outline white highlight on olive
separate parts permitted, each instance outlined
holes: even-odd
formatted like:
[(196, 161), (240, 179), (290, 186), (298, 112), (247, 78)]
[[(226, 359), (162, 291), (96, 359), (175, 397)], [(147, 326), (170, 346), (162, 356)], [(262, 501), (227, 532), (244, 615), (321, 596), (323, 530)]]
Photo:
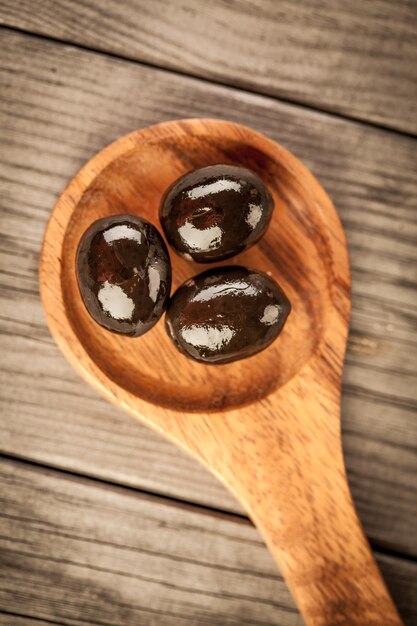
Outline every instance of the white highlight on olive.
[(114, 285), (105, 280), (97, 296), (102, 306), (103, 310), (113, 318), (119, 320), (131, 320), (135, 305), (134, 301), (130, 298), (127, 295), (119, 285)]
[(187, 196), (191, 199), (196, 199), (204, 197), (207, 195), (217, 193), (223, 191), (232, 191), (239, 192), (243, 184), (238, 181), (231, 180), (223, 178), (215, 181), (211, 183), (199, 185), (187, 191)]
[(263, 317), (259, 320), (263, 323), (267, 325), (272, 325), (276, 323), (279, 317), (279, 306), (277, 305), (267, 305), (264, 310)]
[(211, 351), (217, 352), (230, 342), (236, 332), (227, 325), (211, 326), (191, 325), (180, 330), (183, 340), (195, 347), (205, 348)]
[(249, 226), (254, 230), (257, 225), (262, 217), (262, 207), (258, 205), (253, 204), (249, 204), (249, 211), (247, 215), (246, 216), (245, 220)]
[(125, 239), (132, 239), (136, 240), (139, 245), (142, 241), (142, 234), (135, 229), (125, 224), (123, 224), (114, 226), (103, 232), (103, 237), (107, 243), (111, 243), (118, 240)]
[(161, 279), (160, 273), (157, 267), (153, 266), (148, 267), (149, 291), (149, 295), (153, 302), (156, 302), (160, 287)]
[(218, 226), (214, 225), (203, 230), (198, 229), (188, 220), (184, 225), (178, 228), (178, 232), (185, 244), (193, 250), (203, 251), (207, 251), (218, 246), (222, 237), (222, 229)]
[(210, 285), (203, 288), (194, 295), (190, 300), (190, 302), (201, 302), (210, 301), (217, 297), (228, 295), (247, 296), (255, 296), (260, 292), (253, 284), (249, 284), (243, 281), (238, 281), (236, 280), (229, 284)]

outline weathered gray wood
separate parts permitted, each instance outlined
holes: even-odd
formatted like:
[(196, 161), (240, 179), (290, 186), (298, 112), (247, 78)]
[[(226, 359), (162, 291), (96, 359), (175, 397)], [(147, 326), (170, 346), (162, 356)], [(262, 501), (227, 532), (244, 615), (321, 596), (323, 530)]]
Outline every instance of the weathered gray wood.
[(417, 133), (417, 94), (417, 3), (413, 0), (322, 0), (279, 0), (212, 0), (208, 2), (201, 0), (135, 0), (86, 0), (82, 2), (44, 0), (34, 8), (32, 0), (3, 0), (0, 9), (1, 20), (5, 24), (134, 59), (310, 105), (411, 132)]
[(46, 621), (36, 618), (14, 615), (10, 613), (0, 613), (0, 624), (6, 626), (65, 626), (65, 624), (50, 620)]
[(22, 615), (15, 615), (11, 613), (0, 613), (0, 624), (4, 624), (4, 626), (52, 626), (67, 626), (62, 622), (58, 622), (50, 620), (49, 619), (46, 623), (43, 619), (39, 619), (35, 617), (25, 617)]
[(241, 510), (215, 481), (173, 447), (97, 397), (67, 366), (48, 334), (39, 302), (37, 283), (37, 260), (45, 224), (54, 202), (70, 177), (95, 151), (132, 128), (174, 117), (203, 115), (225, 117), (251, 125), (288, 146), (312, 168), (330, 192), (347, 228), (353, 272), (353, 307), (352, 332), (345, 375), (343, 410), (344, 443), (350, 481), (365, 529), (375, 543), (417, 554), (414, 521), (417, 515), (415, 476), (417, 461), (412, 447), (417, 427), (413, 411), (416, 406), (415, 304), (416, 212), (415, 143), (410, 139), (357, 124), (221, 87), (18, 34), (2, 32), (2, 90), (3, 147), (1, 151), (3, 208), (0, 217), (0, 325), (1, 372), (0, 389), (2, 397), (1, 446), (6, 452), (110, 480), (230, 510)]
[(118, 488), (113, 489), (96, 482), (77, 480), (17, 463), (1, 462), (0, 467), (0, 539), (3, 577), (0, 583), (0, 607), (10, 611), (19, 606), (22, 613), (74, 624), (89, 623), (150, 625), (205, 624), (276, 624), (287, 626), (301, 623), (289, 593), (257, 531), (247, 523), (168, 505), (159, 499), (142, 497)]
[[(223, 515), (208, 515), (197, 508), (173, 506), (155, 497), (145, 497), (122, 488), (111, 488), (97, 481), (71, 478), (66, 475), (15, 462), (1, 461), (0, 466), (0, 540), (2, 564), (2, 578), (0, 582), (0, 607), (13, 611), (18, 606), (21, 613), (68, 624), (96, 624), (150, 626), (192, 624), (301, 626), (302, 622), (287, 589), (258, 533), (248, 522)], [(383, 574), (408, 625), (417, 617), (417, 564), (378, 555)]]

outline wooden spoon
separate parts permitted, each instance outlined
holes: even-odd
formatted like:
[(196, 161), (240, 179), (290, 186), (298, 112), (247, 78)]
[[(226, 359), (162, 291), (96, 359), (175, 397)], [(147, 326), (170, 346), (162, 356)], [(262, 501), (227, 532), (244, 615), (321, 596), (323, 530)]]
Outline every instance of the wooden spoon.
[[(190, 120), (169, 122), (136, 131), (110, 145), (90, 160), (69, 184), (54, 209), (47, 228), (41, 256), (40, 277), (41, 294), (52, 334), (68, 359), (84, 378), (111, 400), (188, 451), (215, 473), (244, 505), (276, 559), (308, 626), (392, 626), (402, 624), (378, 569), (355, 512), (347, 482), (342, 453), (340, 418), (341, 379), (350, 312), (350, 279), (347, 248), (343, 229), (332, 203), (313, 175), (288, 151), (262, 135), (243, 126), (218, 120)], [(164, 190), (175, 179), (191, 169), (218, 163), (241, 164), (258, 172), (272, 192), (277, 206), (268, 232), (258, 245), (238, 257), (240, 263), (269, 272), (282, 284), (292, 303), (293, 311), (280, 338), (265, 351), (249, 359), (221, 366), (205, 366), (180, 355), (167, 337), (162, 322), (139, 340), (113, 334), (99, 327), (86, 312), (76, 284), (75, 261), (77, 245), (85, 229), (97, 218), (117, 213), (139, 214), (158, 226), (158, 206)], [(174, 288), (204, 267), (189, 263), (172, 253)]]

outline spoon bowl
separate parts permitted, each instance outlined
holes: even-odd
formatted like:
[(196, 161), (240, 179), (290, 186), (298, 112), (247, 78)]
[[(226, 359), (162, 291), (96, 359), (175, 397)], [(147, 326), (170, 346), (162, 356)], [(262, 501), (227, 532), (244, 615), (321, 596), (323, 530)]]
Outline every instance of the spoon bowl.
[[(111, 161), (106, 163), (106, 150), (89, 162), (89, 173), (95, 173), (70, 213), (62, 242), (62, 272), (63, 302), (65, 314), (78, 342), (89, 356), (91, 364), (116, 386), (143, 400), (174, 410), (207, 411), (236, 407), (260, 399), (292, 378), (310, 358), (320, 342), (331, 290), (331, 266), (327, 263), (332, 254), (320, 236), (326, 218), (315, 205), (314, 198), (303, 190), (303, 182), (290, 166), (288, 153), (253, 132), (225, 132), (231, 125), (223, 123), (206, 124), (198, 134), (186, 123), (177, 122), (130, 135), (110, 147)], [(137, 343), (121, 335), (112, 335), (95, 324), (88, 314), (80, 298), (74, 270), (76, 249), (83, 233), (94, 220), (117, 213), (129, 213), (146, 218), (161, 230), (158, 219), (159, 202), (166, 188), (178, 177), (192, 169), (217, 163), (227, 163), (243, 165), (257, 172), (268, 186), (273, 195), (276, 207), (269, 229), (261, 242), (239, 257), (239, 263), (269, 272), (281, 283), (292, 303), (293, 313), (279, 341), (253, 359), (214, 368), (206, 365), (192, 363), (178, 353), (168, 338), (162, 323)], [(174, 289), (187, 279), (208, 267), (189, 262), (171, 252)], [(233, 258), (223, 264), (234, 263)]]
[[(306, 621), (313, 626), (360, 625), (388, 626), (402, 624), (384, 585), (354, 511), (345, 475), (340, 434), (340, 388), (350, 309), (350, 279), (347, 249), (343, 229), (330, 199), (308, 169), (284, 148), (249, 128), (218, 120), (184, 120), (165, 123), (133, 132), (112, 144), (90, 160), (69, 184), (54, 209), (46, 231), (41, 257), (40, 287), (50, 329), (65, 355), (83, 376), (111, 400), (188, 451), (214, 472), (243, 503), (277, 560)], [(275, 209), (269, 229), (259, 244), (221, 265), (237, 263), (260, 269), (277, 279), (292, 303), (292, 312), (279, 338), (267, 349), (249, 359), (212, 367), (189, 360), (174, 348), (161, 322), (150, 332), (136, 340), (107, 332), (90, 318), (79, 295), (75, 269), (76, 250), (82, 234), (94, 220), (117, 213), (140, 215), (160, 229), (158, 211), (161, 196), (171, 183), (189, 170), (220, 163), (243, 165), (258, 173), (274, 197)], [(173, 288), (207, 267), (187, 262), (172, 252)]]

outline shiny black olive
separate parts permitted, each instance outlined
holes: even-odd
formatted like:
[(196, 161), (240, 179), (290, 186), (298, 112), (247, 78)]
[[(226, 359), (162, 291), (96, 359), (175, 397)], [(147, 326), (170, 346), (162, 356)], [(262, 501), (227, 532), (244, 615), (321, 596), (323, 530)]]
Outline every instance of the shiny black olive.
[(169, 335), (178, 349), (187, 356), (202, 362), (212, 364), (223, 364), (250, 356), (264, 349), (278, 336), (291, 309), (290, 303), (283, 291), (275, 281), (267, 275), (256, 270), (238, 266), (231, 266), (211, 269), (184, 283), (175, 293), (169, 305), (166, 316), (166, 327)]
[(131, 336), (140, 336), (154, 326), (166, 308), (171, 288), (171, 269), (169, 257), (164, 241), (154, 226), (143, 219), (127, 215), (116, 215), (98, 220), (89, 227), (80, 240), (77, 253), (77, 277), (81, 296), (88, 311), (96, 322), (111, 331)]
[(165, 193), (160, 206), (160, 220), (165, 234), (169, 242), (178, 253), (191, 260), (202, 263), (219, 261), (232, 257), (256, 243), (264, 234), (271, 218), (274, 206), (272, 196), (258, 175), (246, 168), (229, 165), (215, 165), (195, 170), (183, 176), (171, 185)]

